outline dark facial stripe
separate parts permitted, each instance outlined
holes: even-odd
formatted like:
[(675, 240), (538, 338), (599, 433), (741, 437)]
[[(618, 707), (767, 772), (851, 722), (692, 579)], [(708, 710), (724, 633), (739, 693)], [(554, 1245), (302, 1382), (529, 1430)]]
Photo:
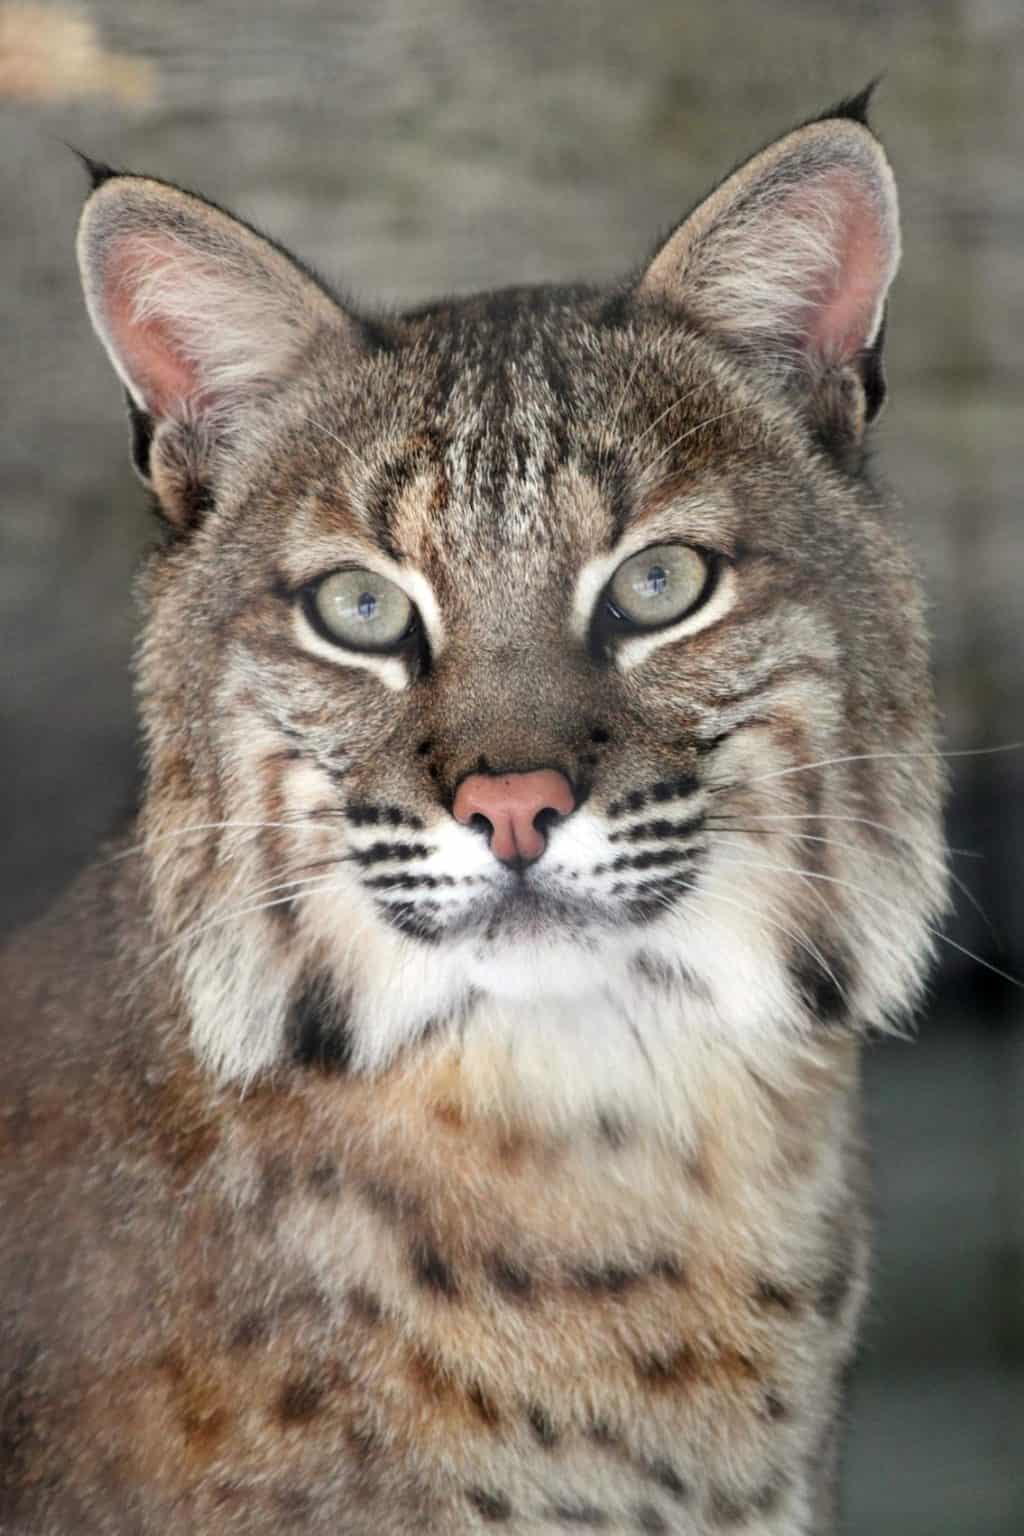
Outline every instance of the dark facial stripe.
[(609, 818), (616, 819), (628, 813), (641, 811), (652, 803), (661, 804), (693, 795), (699, 788), (698, 780), (692, 773), (686, 772), (671, 778), (657, 781), (645, 788), (631, 791), (610, 803), (606, 811)]
[(350, 856), (354, 863), (364, 867), (386, 860), (405, 861), (420, 859), (428, 856), (430, 851), (423, 843), (391, 842), (379, 840), (367, 848), (354, 851)]
[(391, 890), (433, 889), (440, 887), (453, 887), (458, 883), (454, 877), (443, 875), (421, 875), (398, 872), (365, 879), (364, 884), (370, 889)]
[(420, 817), (394, 805), (379, 805), (361, 800), (353, 799), (347, 802), (343, 812), (345, 819), (355, 826), (388, 825), (395, 827), (405, 826), (413, 830), (423, 831), (424, 823)]
[(705, 812), (700, 812), (686, 819), (673, 821), (667, 818), (657, 818), (641, 822), (614, 832), (609, 835), (609, 842), (625, 841), (634, 842), (646, 840), (664, 840), (689, 836), (701, 829), (705, 820)]
[(640, 870), (662, 867), (669, 867), (686, 862), (695, 856), (697, 850), (693, 849), (670, 849), (652, 850), (632, 855), (620, 855), (609, 867), (613, 873), (631, 869)]

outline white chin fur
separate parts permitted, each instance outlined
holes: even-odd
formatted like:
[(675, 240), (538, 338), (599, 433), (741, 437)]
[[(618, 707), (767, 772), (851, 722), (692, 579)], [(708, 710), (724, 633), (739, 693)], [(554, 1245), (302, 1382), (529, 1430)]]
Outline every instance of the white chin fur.
[(585, 943), (554, 940), (548, 943), (501, 942), (477, 943), (468, 949), (464, 961), (468, 978), (473, 988), (495, 998), (517, 1002), (574, 1001), (583, 1012), (585, 999), (598, 995), (612, 982), (622, 983), (625, 979), (628, 948), (616, 935), (597, 932), (588, 936)]

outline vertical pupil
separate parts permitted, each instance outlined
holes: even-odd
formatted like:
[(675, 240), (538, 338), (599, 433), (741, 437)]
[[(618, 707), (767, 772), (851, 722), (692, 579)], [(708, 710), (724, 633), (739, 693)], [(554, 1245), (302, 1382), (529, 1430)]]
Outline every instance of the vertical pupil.
[(668, 574), (662, 565), (652, 565), (647, 572), (645, 587), (649, 595), (658, 596), (664, 592), (668, 583)]
[(357, 610), (362, 620), (369, 620), (373, 618), (376, 612), (378, 604), (376, 596), (368, 592), (364, 592), (358, 597)]

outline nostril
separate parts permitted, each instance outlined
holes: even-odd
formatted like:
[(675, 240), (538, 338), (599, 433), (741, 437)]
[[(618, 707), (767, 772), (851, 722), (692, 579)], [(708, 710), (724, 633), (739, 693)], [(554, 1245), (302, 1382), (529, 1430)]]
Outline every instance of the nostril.
[(532, 824), (535, 830), (545, 836), (556, 825), (564, 819), (563, 814), (552, 807), (544, 807), (533, 816)]
[(493, 829), (491, 820), (482, 813), (477, 812), (472, 814), (466, 824), (472, 829), (480, 833), (485, 836), (490, 836)]

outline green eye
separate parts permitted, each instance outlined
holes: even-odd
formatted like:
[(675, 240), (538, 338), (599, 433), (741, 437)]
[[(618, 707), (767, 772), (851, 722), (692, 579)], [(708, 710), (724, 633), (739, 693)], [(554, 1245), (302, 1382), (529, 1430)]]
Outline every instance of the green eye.
[(707, 587), (711, 568), (707, 557), (694, 548), (680, 544), (668, 544), (649, 548), (623, 562), (612, 578), (606, 591), (606, 599), (619, 617), (640, 628), (662, 627), (681, 618), (696, 605)]
[(360, 651), (388, 651), (394, 649), (409, 631), (416, 614), (412, 602), (398, 586), (381, 575), (366, 569), (345, 569), (327, 576), (312, 591), (310, 601), (314, 617), (328, 637), (340, 644)]

